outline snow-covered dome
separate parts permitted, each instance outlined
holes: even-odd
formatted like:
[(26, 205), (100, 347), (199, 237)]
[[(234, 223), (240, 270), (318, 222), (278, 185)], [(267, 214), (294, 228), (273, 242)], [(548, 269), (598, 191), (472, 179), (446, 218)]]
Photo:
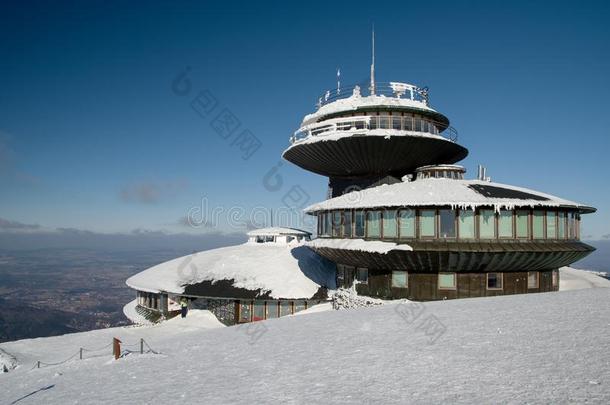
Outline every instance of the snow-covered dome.
[(252, 230), (247, 233), (248, 236), (278, 236), (282, 235), (301, 236), (308, 236), (312, 234), (306, 231), (294, 228), (278, 227), (267, 227), (269, 228), (264, 228)]
[[(174, 259), (147, 269), (129, 278), (126, 283), (129, 287), (141, 291), (157, 293), (162, 292), (182, 294), (188, 286), (199, 284), (210, 290), (214, 290), (214, 284), (230, 284), (231, 289), (243, 289), (251, 291), (258, 291), (259, 295), (267, 294), (272, 298), (312, 298), (321, 287), (335, 288), (335, 265), (302, 244), (254, 243), (249, 242), (244, 244), (204, 251)], [(228, 296), (224, 298), (236, 298)]]

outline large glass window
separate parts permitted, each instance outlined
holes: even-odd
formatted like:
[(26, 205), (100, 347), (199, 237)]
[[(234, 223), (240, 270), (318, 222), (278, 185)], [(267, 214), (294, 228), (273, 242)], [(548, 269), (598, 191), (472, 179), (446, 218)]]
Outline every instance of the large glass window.
[(535, 210), (534, 212), (533, 210), (532, 226), (533, 230), (533, 238), (536, 239), (543, 239), (544, 237), (544, 211), (539, 211)]
[(575, 237), (575, 214), (572, 212), (568, 214), (568, 238), (570, 239), (574, 239)]
[(460, 210), (459, 217), (459, 232), (460, 238), (467, 239), (475, 239), (475, 212), (472, 210)]
[(403, 129), (407, 131), (412, 131), (413, 129), (413, 117), (409, 115), (410, 116), (404, 116), (403, 119)]
[(436, 237), (435, 214), (435, 210), (421, 210), (419, 216), (420, 220), (420, 237)]
[(290, 301), (280, 301), (280, 316), (284, 316), (292, 314), (292, 307)]
[(517, 238), (529, 238), (529, 226), (528, 222), (529, 216), (529, 211), (525, 210), (517, 210), (515, 215), (516, 217), (516, 234)]
[(490, 290), (501, 290), (503, 287), (503, 274), (501, 273), (487, 273), (487, 289)]
[(557, 237), (556, 212), (552, 211), (547, 211), (546, 214), (546, 235), (547, 239), (556, 239)]
[(267, 301), (266, 304), (266, 318), (268, 319), (277, 318), (278, 316), (278, 302), (276, 301)]
[(393, 116), (392, 117), (392, 129), (397, 130), (401, 130), (401, 117), (396, 115), (395, 115)]
[(559, 212), (558, 215), (558, 238), (561, 239), (565, 239), (566, 235), (566, 213), (564, 212)]
[(381, 114), (379, 118), (379, 128), (384, 129), (389, 129), (389, 126), (390, 122), (389, 117), (386, 112), (386, 114)]
[(239, 304), (240, 311), (239, 318), (240, 322), (250, 322), (251, 320), (251, 315), (250, 302), (248, 301), (240, 301), (240, 306)]
[(456, 234), (455, 215), (456, 215), (455, 210), (451, 209), (439, 209), (440, 235), (441, 238), (455, 238)]
[(387, 210), (383, 212), (383, 238), (397, 238), (397, 234), (396, 211), (392, 210)]
[(535, 289), (539, 288), (539, 272), (535, 271), (531, 271), (533, 272), (528, 272), (528, 289)]
[(407, 209), (399, 211), (399, 238), (415, 238), (415, 210), (410, 209)]
[(501, 210), (499, 214), (498, 221), (498, 233), (499, 237), (504, 238), (513, 238), (513, 214), (512, 210)]
[(364, 212), (362, 211), (355, 211), (355, 216), (354, 220), (355, 224), (354, 229), (354, 237), (364, 237), (365, 231), (365, 227)]
[(352, 234), (352, 212), (350, 211), (344, 211), (343, 214), (343, 237), (347, 238), (351, 238)]
[(492, 239), (496, 237), (495, 230), (495, 215), (493, 210), (489, 209), (481, 209), (479, 212), (479, 234), (481, 239)]
[(408, 273), (405, 271), (392, 271), (392, 284), (391, 282), (392, 287), (399, 288), (407, 288), (408, 286)]
[(337, 237), (341, 236), (341, 212), (339, 211), (333, 211), (332, 214), (332, 235), (333, 237)]
[(438, 288), (441, 289), (456, 289), (456, 273), (439, 273), (438, 278)]
[(257, 321), (266, 319), (265, 318), (265, 308), (264, 301), (255, 301), (253, 305), (253, 312), (252, 321)]
[(380, 233), (381, 211), (369, 211), (367, 214), (367, 237), (372, 238), (380, 238)]

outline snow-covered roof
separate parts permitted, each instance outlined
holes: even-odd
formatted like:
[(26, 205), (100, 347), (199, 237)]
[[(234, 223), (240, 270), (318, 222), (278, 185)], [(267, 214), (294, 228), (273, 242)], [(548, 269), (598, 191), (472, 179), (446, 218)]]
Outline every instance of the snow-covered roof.
[(306, 207), (305, 212), (312, 213), (318, 211), (337, 209), (389, 207), (430, 206), (448, 206), (473, 209), (479, 206), (492, 206), (497, 210), (502, 208), (511, 209), (517, 207), (571, 207), (580, 209), (585, 212), (595, 212), (594, 208), (579, 203), (529, 189), (491, 182), (475, 180), (461, 180), (438, 178), (429, 178), (414, 181), (379, 186), (349, 193)]
[(441, 135), (425, 132), (388, 129), (377, 129), (371, 130), (356, 129), (352, 130), (348, 130), (330, 131), (298, 139), (286, 150), (298, 145), (309, 144), (317, 142), (336, 141), (346, 138), (355, 137), (360, 137), (364, 136), (369, 137), (382, 137), (386, 139), (389, 139), (393, 137), (410, 137), (431, 138), (450, 142), (454, 142), (449, 139)]
[(151, 292), (165, 292), (177, 294), (183, 293), (186, 286), (206, 281), (233, 280), (233, 287), (254, 290), (260, 289), (262, 293), (268, 292), (272, 298), (311, 298), (322, 285), (332, 289), (335, 285), (335, 268), (333, 264), (302, 244), (285, 245), (246, 243), (239, 245), (204, 251), (175, 259), (152, 267), (129, 278), (125, 283), (130, 287), (137, 290)]
[(247, 233), (248, 236), (275, 236), (284, 235), (303, 236), (307, 236), (312, 234), (306, 231), (294, 228), (278, 227), (267, 227), (269, 228), (264, 228), (252, 230)]
[(362, 239), (337, 239), (335, 238), (331, 239), (319, 238), (305, 243), (306, 245), (315, 248), (327, 248), (357, 251), (386, 254), (393, 250), (413, 251), (412, 247), (406, 244), (397, 244), (392, 242), (378, 241), (366, 241)]
[(420, 101), (405, 98), (387, 97), (383, 95), (374, 95), (372, 96), (353, 96), (337, 100), (328, 104), (323, 105), (315, 112), (305, 116), (301, 126), (304, 126), (313, 122), (326, 115), (347, 111), (352, 111), (360, 108), (371, 107), (406, 107), (421, 110), (425, 112), (431, 112), (436, 113), (436, 111)]

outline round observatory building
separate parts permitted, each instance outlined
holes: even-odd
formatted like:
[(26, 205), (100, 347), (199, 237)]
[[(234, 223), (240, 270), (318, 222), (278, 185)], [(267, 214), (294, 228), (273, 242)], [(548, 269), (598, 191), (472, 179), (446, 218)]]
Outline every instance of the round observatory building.
[(354, 285), (360, 294), (390, 299), (397, 298), (427, 300), (552, 291), (559, 287), (559, 269), (588, 255), (594, 248), (580, 241), (580, 215), (596, 211), (593, 207), (529, 189), (491, 182), (482, 169), (475, 180), (465, 180), (465, 168), (455, 164), (467, 156), (468, 150), (457, 143), (457, 131), (450, 126), (449, 119), (429, 106), (428, 89), (405, 83), (375, 84), (373, 76), (366, 96), (359, 86), (326, 92), (318, 102), (317, 111), (305, 117), (300, 127), (292, 137), (282, 157), (307, 170), (328, 177), (328, 200), (309, 206), (306, 212), (317, 217), (317, 239), (307, 243), (316, 252), (337, 264), (337, 284), (346, 287)]

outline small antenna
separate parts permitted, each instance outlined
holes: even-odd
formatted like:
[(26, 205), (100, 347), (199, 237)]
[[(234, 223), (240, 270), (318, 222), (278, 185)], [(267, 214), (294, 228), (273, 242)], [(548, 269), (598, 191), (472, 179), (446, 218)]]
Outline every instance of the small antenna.
[(274, 209), (270, 208), (270, 227), (271, 227), (275, 226), (273, 224), (273, 210)]
[(375, 38), (374, 23), (372, 26), (372, 59), (370, 76), (370, 93), (371, 95), (375, 95), (376, 88), (375, 85)]
[(337, 68), (337, 95), (340, 95), (341, 90), (340, 85), (340, 68)]

